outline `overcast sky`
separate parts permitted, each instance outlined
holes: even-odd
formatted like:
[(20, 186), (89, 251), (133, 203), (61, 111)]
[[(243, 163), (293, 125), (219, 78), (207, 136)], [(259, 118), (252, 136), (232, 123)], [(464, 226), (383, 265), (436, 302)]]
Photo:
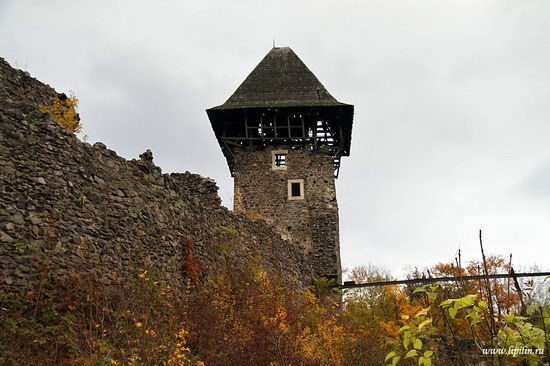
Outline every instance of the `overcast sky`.
[(345, 268), (368, 263), (383, 266), (402, 278), (406, 266), (422, 267), (452, 260), (460, 247), (464, 259), (479, 259), (478, 230), (483, 229), (485, 252), (513, 256), (517, 267), (538, 264), (548, 270), (550, 262), (550, 1), (446, 1), (440, 0), (318, 1), (148, 1), (0, 0), (0, 57), (60, 91), (74, 91), (79, 99), (84, 131), (90, 142), (101, 141), (129, 160), (149, 148), (164, 172), (190, 171), (216, 179), (225, 205), (232, 207), (232, 179), (204, 110), (224, 102), (272, 47), (273, 38), (278, 46), (290, 46), (338, 101), (356, 105), (351, 156), (343, 159), (337, 186), (340, 215), (342, 263)]

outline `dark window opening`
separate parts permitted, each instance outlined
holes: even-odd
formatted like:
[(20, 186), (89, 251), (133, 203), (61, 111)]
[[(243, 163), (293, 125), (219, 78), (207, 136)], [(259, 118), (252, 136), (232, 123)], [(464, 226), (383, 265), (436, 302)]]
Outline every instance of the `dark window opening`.
[(301, 192), (301, 184), (298, 182), (292, 182), (291, 185), (291, 196), (294, 197), (299, 197), (302, 195)]
[(288, 199), (291, 200), (303, 200), (304, 198), (304, 180), (302, 179), (292, 179), (288, 181)]

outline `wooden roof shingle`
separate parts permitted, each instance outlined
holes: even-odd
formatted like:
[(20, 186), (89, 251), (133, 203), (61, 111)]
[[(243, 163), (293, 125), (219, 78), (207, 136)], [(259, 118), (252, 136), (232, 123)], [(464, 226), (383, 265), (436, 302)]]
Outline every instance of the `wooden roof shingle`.
[(347, 104), (338, 102), (327, 90), (296, 54), (289, 47), (273, 47), (225, 103), (219, 106), (211, 108), (211, 110), (222, 110), (246, 108), (300, 107), (317, 107), (346, 106)]

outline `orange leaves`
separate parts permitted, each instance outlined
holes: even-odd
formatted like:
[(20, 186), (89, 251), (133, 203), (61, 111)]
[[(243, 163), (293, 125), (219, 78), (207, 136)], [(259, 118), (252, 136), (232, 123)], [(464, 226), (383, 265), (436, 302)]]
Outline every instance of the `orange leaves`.
[(197, 262), (193, 255), (193, 244), (192, 240), (188, 238), (184, 238), (183, 242), (184, 248), (183, 247), (184, 253), (181, 260), (181, 266), (183, 271), (189, 278), (193, 283), (197, 283), (198, 279), (198, 275), (202, 268)]
[(275, 313), (271, 312), (266, 315), (260, 313), (260, 317), (262, 322), (265, 327), (274, 329), (279, 332), (284, 333), (289, 332), (289, 326), (287, 322), (287, 312), (283, 305), (280, 303)]
[(381, 328), (387, 335), (390, 339), (395, 339), (399, 338), (398, 331), (400, 327), (395, 320), (380, 320), (379, 323)]
[(344, 351), (346, 342), (354, 341), (349, 336), (342, 324), (341, 325), (335, 315), (327, 319), (321, 319), (313, 331), (308, 327), (299, 338), (299, 343), (304, 351), (305, 358), (310, 364), (325, 365), (336, 365), (334, 366), (344, 365)]
[[(166, 365), (174, 366), (235, 365), (366, 365), (383, 364), (386, 354), (390, 362), (431, 364), (445, 364), (444, 356), (437, 352), (436, 344), (442, 337), (454, 343), (450, 336), (468, 340), (473, 330), (479, 333), (478, 341), (487, 342), (491, 339), (479, 331), (485, 324), (487, 301), (480, 299), (487, 295), (480, 288), (475, 303), (477, 308), (459, 297), (449, 298), (448, 293), (463, 291), (461, 287), (426, 286), (418, 288), (413, 293), (397, 285), (348, 291), (340, 297), (328, 281), (317, 281), (311, 288), (294, 288), (285, 278), (263, 270), (260, 259), (239, 262), (237, 255), (231, 255), (220, 272), (208, 272), (208, 279), (190, 286), (170, 281), (154, 268), (141, 268), (130, 273), (117, 272), (117, 287), (105, 287), (91, 279), (84, 281), (77, 280), (64, 290), (46, 297), (37, 304), (35, 292), (24, 294), (20, 300), (31, 307), (19, 310), (10, 302), (0, 303), (7, 310), (0, 313), (0, 348), (2, 339), (10, 341), (10, 356), (21, 364), (40, 364), (41, 359), (25, 359), (39, 353), (45, 363), (55, 364), (56, 360), (65, 359), (77, 364)], [(183, 262), (188, 278), (199, 270), (190, 254)], [(431, 273), (453, 271), (452, 266), (440, 265)], [(494, 259), (492, 269), (502, 271), (503, 262)], [(372, 277), (366, 269), (354, 272), (358, 276)], [(502, 283), (494, 298), (507, 293)], [(25, 314), (33, 314), (36, 307), (36, 317), (29, 321), (23, 318)], [(46, 343), (34, 343), (37, 336), (46, 337)], [(186, 241), (187, 253), (191, 253), (191, 243)], [(38, 331), (30, 327), (39, 323)]]
[[(69, 281), (48, 285), (48, 294), (37, 304), (33, 296), (23, 296), (15, 302), (5, 302), (5, 298), (0, 298), (0, 307), (9, 311), (0, 312), (0, 350), (6, 350), (6, 341), (11, 342), (7, 360), (0, 351), (0, 363), (44, 365), (62, 364), (141, 365), (201, 366), (188, 343), (188, 327), (185, 314), (184, 295), (181, 289), (174, 289), (167, 283), (168, 279), (153, 268), (149, 268), (130, 273), (118, 272), (119, 281), (116, 286), (107, 287), (89, 276), (87, 281)], [(6, 327), (9, 323), (17, 326)]]
[(36, 301), (37, 297), (37, 293), (34, 291), (29, 291), (27, 294), (27, 299), (32, 302)]

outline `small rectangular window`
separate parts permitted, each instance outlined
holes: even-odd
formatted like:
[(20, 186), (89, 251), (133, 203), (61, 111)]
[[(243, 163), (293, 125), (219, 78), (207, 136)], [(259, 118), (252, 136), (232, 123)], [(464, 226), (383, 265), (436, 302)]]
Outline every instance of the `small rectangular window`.
[(273, 150), (272, 153), (272, 169), (275, 170), (286, 170), (287, 168), (287, 160), (288, 150)]
[(303, 200), (304, 198), (304, 180), (302, 179), (290, 179), (292, 180), (288, 180), (288, 199), (291, 200)]
[(275, 157), (275, 166), (279, 167), (286, 166), (286, 154), (276, 154)]
[(300, 197), (301, 195), (301, 187), (300, 183), (296, 182), (297, 183), (291, 183), (291, 196), (294, 197)]

